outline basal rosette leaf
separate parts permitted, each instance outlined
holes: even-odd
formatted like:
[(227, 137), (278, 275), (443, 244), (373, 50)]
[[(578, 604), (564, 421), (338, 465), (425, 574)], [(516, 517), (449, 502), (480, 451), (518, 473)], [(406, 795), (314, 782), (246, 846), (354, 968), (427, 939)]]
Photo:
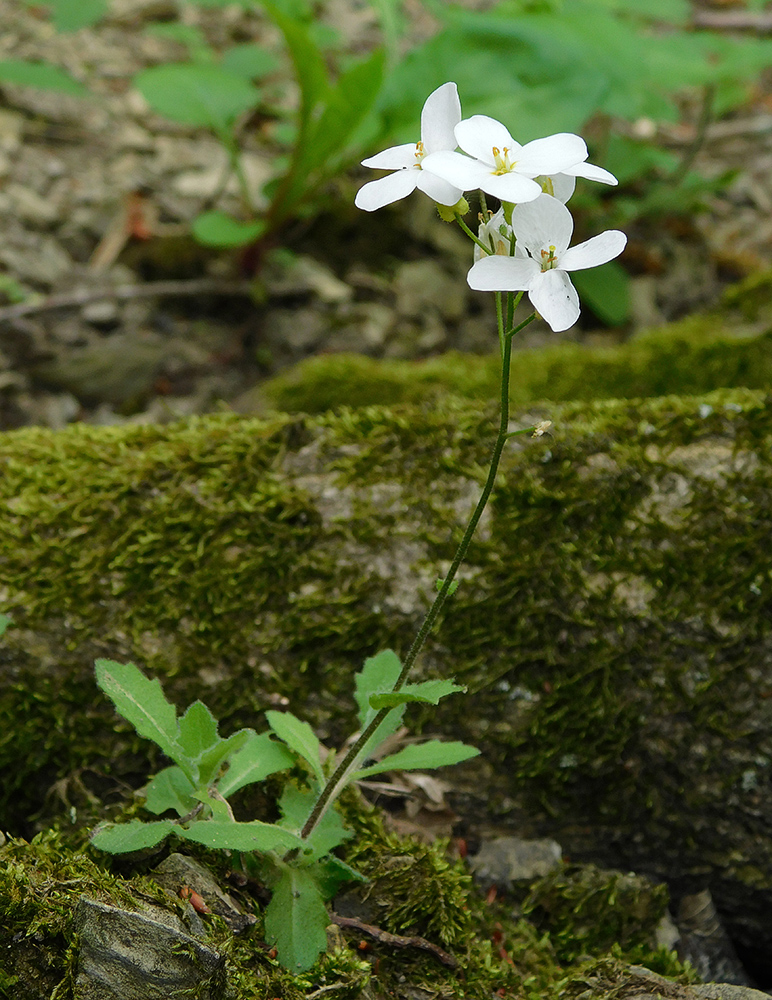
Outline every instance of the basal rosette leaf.
[(269, 775), (293, 766), (296, 760), (294, 754), (284, 745), (271, 738), (269, 733), (258, 734), (252, 733), (251, 737), (244, 744), (229, 760), (227, 772), (217, 783), (218, 792), (226, 798), (246, 785), (264, 780)]
[(63, 70), (49, 63), (19, 60), (1, 60), (0, 65), (0, 81), (18, 85), (27, 86), (64, 93), (74, 96), (83, 97), (88, 96), (89, 92), (85, 86)]
[(271, 728), (282, 741), (309, 764), (316, 779), (320, 786), (324, 784), (325, 778), (321, 765), (321, 744), (308, 723), (300, 720), (290, 712), (267, 711), (266, 717)]
[[(335, 808), (330, 808), (324, 814), (315, 827), (312, 833), (305, 840), (306, 850), (310, 849), (309, 859), (321, 858), (354, 834), (343, 826), (342, 818)], [(293, 785), (287, 785), (279, 802), (279, 808), (282, 815), (281, 825), (299, 834), (303, 828), (319, 796), (307, 790), (300, 789)]]
[(122, 824), (111, 824), (97, 829), (91, 838), (92, 846), (109, 853), (126, 853), (153, 847), (160, 843), (173, 831), (179, 829), (171, 820), (163, 820), (146, 823), (139, 820), (133, 820), (128, 823)]
[(146, 809), (156, 815), (160, 815), (170, 809), (175, 810), (180, 817), (187, 815), (196, 806), (196, 799), (192, 796), (196, 788), (180, 767), (174, 766), (164, 769), (153, 777), (145, 788), (146, 799), (145, 804)]
[[(252, 729), (242, 729), (225, 739), (220, 739), (218, 743), (203, 752), (198, 762), (199, 770), (199, 782), (203, 785), (208, 784), (216, 779), (217, 773), (222, 765), (228, 760), (236, 755), (249, 741), (251, 737), (256, 735)], [(218, 780), (218, 790), (220, 790), (220, 784)], [(221, 795), (227, 794), (221, 791)]]
[(303, 846), (303, 842), (294, 833), (275, 825), (257, 821), (247, 822), (233, 822), (217, 820), (192, 823), (189, 828), (176, 827), (177, 834), (183, 838), (213, 848), (236, 850), (245, 852), (260, 851), (280, 851), (285, 852)]
[(176, 709), (164, 696), (160, 683), (157, 679), (150, 680), (132, 663), (122, 664), (106, 659), (98, 659), (95, 665), (97, 684), (113, 702), (118, 712), (133, 725), (139, 735), (156, 743), (166, 755), (176, 762), (193, 781), (191, 761), (177, 741), (178, 731)]
[(303, 972), (311, 967), (327, 946), (326, 928), (329, 918), (320, 887), (310, 869), (285, 866), (282, 874), (273, 889), (273, 894), (265, 912), (265, 934), (267, 943), (276, 947), (278, 960), (286, 968), (295, 973)]
[(205, 750), (209, 749), (219, 743), (218, 725), (210, 710), (199, 700), (190, 705), (178, 723), (178, 742), (188, 757), (196, 761)]

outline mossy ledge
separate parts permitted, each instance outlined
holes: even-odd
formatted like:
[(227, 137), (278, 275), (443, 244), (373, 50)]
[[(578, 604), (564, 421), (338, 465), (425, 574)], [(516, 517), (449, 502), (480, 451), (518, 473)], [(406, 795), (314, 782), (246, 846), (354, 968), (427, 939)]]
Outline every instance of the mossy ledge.
[[(683, 888), (708, 882), (738, 941), (772, 950), (767, 921), (772, 881), (770, 778), (772, 743), (765, 695), (772, 689), (770, 535), (772, 410), (764, 393), (732, 389), (696, 397), (540, 405), (516, 416), (519, 427), (548, 416), (555, 423), (552, 437), (513, 439), (452, 606), (420, 661), (424, 674), (451, 673), (472, 692), (412, 722), (478, 744), (484, 757), (453, 775), (470, 793), (459, 806), (524, 832), (550, 831), (573, 857), (591, 857), (679, 881)], [(27, 429), (0, 437), (0, 574), (3, 608), (15, 620), (0, 646), (0, 761), (5, 777), (0, 813), (9, 832), (29, 836), (32, 816), (140, 785), (155, 764), (150, 748), (119, 722), (93, 682), (93, 656), (136, 660), (181, 707), (200, 696), (221, 720), (224, 734), (245, 723), (261, 727), (260, 711), (283, 700), (334, 742), (351, 729), (351, 672), (379, 647), (407, 648), (484, 478), (496, 414), (451, 398), (437, 406), (372, 407), (314, 417), (277, 417), (263, 421), (220, 414), (167, 427)]]
[[(720, 388), (768, 389), (772, 384), (772, 318), (769, 307), (772, 271), (755, 275), (728, 290), (714, 312), (696, 314), (660, 328), (640, 332), (622, 345), (594, 346), (565, 342), (543, 348), (514, 351), (510, 398), (514, 407), (524, 407), (546, 398), (554, 401), (638, 398), (705, 393)], [(261, 413), (269, 409), (287, 412), (319, 413), (337, 407), (343, 399), (348, 406), (412, 404), (449, 393), (484, 404), (498, 395), (499, 359), (492, 349), (490, 356), (451, 352), (421, 361), (371, 358), (360, 354), (322, 354), (311, 357), (244, 396), (243, 411)]]

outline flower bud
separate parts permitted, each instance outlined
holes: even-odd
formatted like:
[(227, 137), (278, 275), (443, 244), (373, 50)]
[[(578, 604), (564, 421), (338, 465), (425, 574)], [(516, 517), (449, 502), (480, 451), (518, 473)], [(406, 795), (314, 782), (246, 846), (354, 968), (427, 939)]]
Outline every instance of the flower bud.
[(463, 195), (456, 204), (452, 206), (448, 206), (437, 203), (438, 214), (443, 221), (450, 222), (455, 221), (455, 215), (464, 215), (471, 209)]

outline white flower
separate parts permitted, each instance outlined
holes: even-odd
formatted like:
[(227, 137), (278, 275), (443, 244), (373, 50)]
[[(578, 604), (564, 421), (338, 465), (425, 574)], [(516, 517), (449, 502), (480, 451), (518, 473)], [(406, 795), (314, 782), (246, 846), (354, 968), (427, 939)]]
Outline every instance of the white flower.
[[(512, 227), (507, 224), (504, 215), (503, 207), (485, 221), (481, 221), (478, 230), (478, 240), (486, 246), (488, 254), (510, 255), (511, 240), (514, 239)], [(474, 248), (474, 261), (479, 260), (483, 255), (482, 249), (475, 243)]]
[(542, 175), (534, 178), (540, 185), (544, 193), (552, 195), (565, 204), (574, 193), (577, 176), (611, 185), (617, 185), (618, 181), (615, 176), (605, 169), (586, 162), (580, 162), (556, 174), (548, 176)]
[(455, 128), (456, 142), (469, 156), (446, 149), (431, 153), (422, 164), (425, 171), (429, 171), (465, 191), (479, 189), (509, 203), (520, 203), (535, 200), (542, 192), (541, 186), (532, 179), (537, 176), (556, 174), (585, 160), (587, 156), (587, 148), (581, 137), (568, 133), (562, 133), (535, 140), (522, 145), (515, 141), (503, 124), (487, 116), (477, 115), (459, 122)]
[(574, 225), (569, 210), (556, 198), (543, 194), (537, 200), (516, 206), (512, 214), (512, 225), (517, 238), (516, 255), (507, 257), (496, 255), (483, 257), (470, 268), (467, 278), (470, 288), (487, 291), (526, 291), (534, 308), (556, 332), (567, 329), (575, 323), (580, 313), (578, 296), (567, 272), (594, 267), (607, 262), (620, 254), (627, 243), (626, 235), (617, 230), (609, 230), (574, 247), (568, 248)]
[(373, 211), (404, 198), (417, 188), (442, 205), (454, 206), (462, 196), (463, 191), (432, 173), (424, 171), (422, 162), (424, 157), (441, 150), (452, 150), (456, 148), (454, 129), (461, 119), (461, 109), (456, 84), (449, 82), (436, 89), (426, 100), (421, 113), (421, 139), (417, 144), (409, 143), (393, 147), (362, 161), (363, 166), (394, 171), (389, 175), (365, 184), (359, 191), (355, 199), (356, 206), (367, 211)]

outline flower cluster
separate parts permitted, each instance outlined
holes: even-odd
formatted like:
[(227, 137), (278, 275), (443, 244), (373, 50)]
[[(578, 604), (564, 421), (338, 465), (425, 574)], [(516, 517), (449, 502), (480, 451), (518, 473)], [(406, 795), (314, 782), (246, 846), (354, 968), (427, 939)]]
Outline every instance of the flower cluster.
[(382, 178), (365, 184), (356, 195), (356, 206), (370, 212), (401, 199), (418, 188), (443, 207), (457, 208), (465, 192), (476, 189), (500, 199), (503, 209), (480, 225), (479, 242), (491, 250), (485, 254), (478, 246), (468, 278), (469, 286), (480, 291), (526, 291), (534, 308), (556, 332), (575, 324), (580, 312), (578, 296), (567, 272), (601, 265), (621, 254), (626, 244), (626, 235), (614, 229), (569, 248), (574, 223), (566, 204), (573, 192), (577, 177), (616, 185), (616, 178), (603, 168), (587, 163), (588, 149), (580, 135), (560, 133), (520, 145), (502, 123), (481, 114), (463, 120), (456, 84), (447, 82), (430, 95), (422, 108), (420, 141), (393, 147), (363, 161), (363, 165), (393, 171)]

